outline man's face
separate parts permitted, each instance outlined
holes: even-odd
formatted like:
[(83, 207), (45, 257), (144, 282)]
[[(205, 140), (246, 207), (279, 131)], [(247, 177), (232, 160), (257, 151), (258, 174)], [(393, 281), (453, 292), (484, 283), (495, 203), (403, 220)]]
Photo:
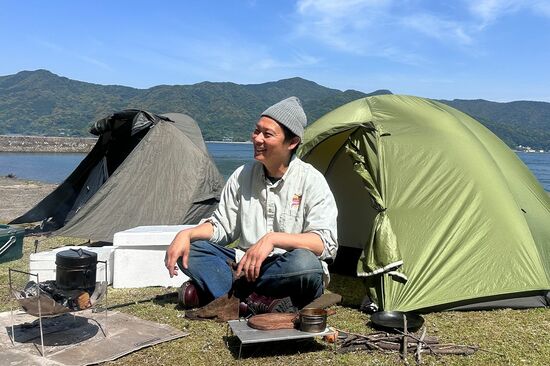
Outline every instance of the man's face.
[(262, 116), (256, 125), (255, 129), (252, 134), (251, 139), (254, 146), (254, 158), (264, 164), (264, 165), (284, 160), (290, 158), (291, 152), (299, 140), (297, 142), (292, 139), (291, 141), (285, 142), (285, 137), (283, 129), (277, 122), (270, 118), (265, 116)]

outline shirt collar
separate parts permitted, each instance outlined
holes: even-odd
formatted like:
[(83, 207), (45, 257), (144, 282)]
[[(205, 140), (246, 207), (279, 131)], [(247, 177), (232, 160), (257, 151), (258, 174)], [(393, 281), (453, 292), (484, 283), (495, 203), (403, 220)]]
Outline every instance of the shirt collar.
[(296, 155), (297, 154), (293, 154), (289, 163), (289, 165), (283, 176), (277, 182), (273, 183), (268, 179), (265, 172), (265, 169), (262, 164), (262, 170), (261, 168), (262, 173), (262, 177), (264, 181), (265, 181), (269, 184), (275, 186), (285, 181), (293, 168), (296, 164), (296, 162), (298, 159)]

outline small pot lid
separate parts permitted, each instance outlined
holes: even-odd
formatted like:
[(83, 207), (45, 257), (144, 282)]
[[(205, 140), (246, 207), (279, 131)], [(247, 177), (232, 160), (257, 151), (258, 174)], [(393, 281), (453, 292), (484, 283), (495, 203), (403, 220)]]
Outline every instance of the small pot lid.
[(56, 265), (60, 265), (68, 267), (80, 266), (84, 266), (92, 264), (97, 264), (97, 253), (85, 250), (80, 248), (78, 249), (70, 249), (59, 252), (56, 255)]

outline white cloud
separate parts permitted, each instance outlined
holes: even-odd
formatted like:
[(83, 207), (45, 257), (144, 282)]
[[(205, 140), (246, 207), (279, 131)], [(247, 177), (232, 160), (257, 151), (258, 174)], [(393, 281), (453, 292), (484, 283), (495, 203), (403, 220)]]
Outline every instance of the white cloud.
[(410, 65), (414, 66), (423, 65), (431, 63), (431, 61), (421, 55), (414, 53), (404, 51), (398, 47), (391, 46), (387, 46), (380, 49), (377, 56), (399, 63), (406, 65)]
[(102, 69), (112, 71), (112, 68), (107, 64), (95, 58), (85, 55), (80, 54), (78, 51), (74, 51), (66, 48), (54, 43), (48, 41), (42, 40), (35, 40), (38, 44), (50, 50), (60, 54), (64, 57), (70, 57), (77, 60), (102, 68)]
[(550, 17), (550, 0), (466, 0), (466, 3), (469, 10), (473, 15), (481, 20), (480, 28), (483, 28), (493, 23), (499, 18), (516, 12), (522, 10), (531, 10), (534, 14), (549, 17)]
[(392, 4), (394, 0), (342, 0), (338, 1), (322, 0), (299, 0), (297, 4), (297, 13), (299, 17), (299, 24), (296, 29), (296, 33), (300, 36), (311, 36), (337, 49), (354, 53), (362, 53), (370, 51), (369, 37), (365, 37), (365, 30), (373, 27), (386, 18), (387, 10)]
[(60, 46), (56, 44), (52, 43), (48, 41), (40, 40), (35, 41), (40, 45), (51, 50), (58, 52), (64, 52), (64, 49)]
[(533, 1), (532, 4), (532, 9), (537, 13), (547, 17), (550, 17), (550, 1), (546, 0), (539, 0), (537, 1)]
[(289, 69), (300, 68), (317, 64), (320, 62), (320, 59), (309, 55), (303, 54), (295, 54), (290, 60), (284, 61), (275, 59), (270, 57), (266, 57), (256, 62), (252, 66), (252, 68), (261, 70), (282, 69)]
[(91, 57), (80, 55), (74, 54), (73, 56), (80, 60), (93, 65), (97, 66), (106, 70), (113, 71), (113, 69), (107, 64), (97, 59)]
[(297, 11), (303, 14), (310, 13), (314, 13), (333, 18), (338, 18), (347, 17), (351, 15), (357, 14), (358, 11), (382, 9), (387, 7), (392, 4), (394, 0), (341, 0), (337, 1), (329, 0), (299, 0), (297, 3)]
[(194, 55), (191, 57), (202, 59), (205, 64), (214, 69), (219, 69), (229, 72), (252, 72), (267, 71), (277, 69), (290, 69), (313, 65), (318, 62), (318, 58), (313, 57), (302, 53), (296, 52), (283, 59), (274, 56), (268, 47), (263, 45), (247, 43), (243, 41), (236, 42), (232, 42), (227, 39), (212, 39), (208, 40), (202, 40), (192, 44), (191, 49), (187, 48), (185, 53)]
[(479, 18), (482, 22), (479, 28), (483, 28), (495, 21), (498, 18), (506, 14), (513, 13), (522, 7), (524, 1), (520, 0), (467, 0), (469, 10), (473, 15)]
[[(539, 15), (550, 17), (550, 0), (464, 0), (458, 3), (436, 6), (429, 2), (420, 0), (342, 0), (338, 1), (324, 0), (299, 0), (296, 4), (296, 12), (297, 24), (295, 30), (295, 36), (312, 39), (338, 51), (366, 56), (383, 57), (405, 63), (412, 64), (425, 60), (418, 48), (412, 45), (413, 39), (417, 46), (424, 41), (414, 36), (419, 34), (450, 47), (475, 49), (477, 36), (501, 17), (523, 10), (529, 10)], [(411, 38), (411, 43), (403, 42), (404, 37)]]
[(215, 35), (210, 37), (206, 35), (202, 38), (189, 38), (178, 35), (171, 39), (165, 38), (167, 47), (161, 47), (153, 40), (141, 40), (141, 44), (148, 54), (147, 60), (142, 61), (149, 66), (153, 65), (157, 68), (168, 69), (171, 73), (185, 77), (194, 74), (194, 79), (186, 82), (195, 82), (199, 80), (222, 81), (231, 80), (242, 83), (254, 83), (301, 74), (304, 69), (310, 68), (319, 63), (320, 59), (298, 50), (278, 53), (269, 48), (269, 44), (261, 44), (254, 42), (249, 42), (240, 38), (229, 38), (225, 36)]
[[(443, 43), (452, 42), (453, 44), (468, 45), (472, 43), (472, 37), (469, 30), (469, 25), (457, 20), (450, 19), (445, 15), (431, 13), (420, 7), (417, 1), (375, 0), (342, 0), (338, 1), (322, 0), (299, 0), (296, 6), (297, 25), (295, 29), (295, 36), (312, 39), (338, 51), (365, 56), (380, 57), (403, 64), (416, 65), (429, 63), (428, 58), (422, 56), (412, 44), (414, 42), (421, 43), (417, 38), (413, 40), (414, 34), (421, 34), (426, 37), (437, 40)], [(403, 42), (404, 37), (411, 37), (411, 42)]]
[(450, 40), (465, 45), (472, 43), (472, 38), (466, 24), (451, 20), (444, 19), (431, 14), (423, 13), (419, 13), (414, 15), (405, 17), (401, 20), (401, 24), (417, 31), (429, 37), (441, 40)]

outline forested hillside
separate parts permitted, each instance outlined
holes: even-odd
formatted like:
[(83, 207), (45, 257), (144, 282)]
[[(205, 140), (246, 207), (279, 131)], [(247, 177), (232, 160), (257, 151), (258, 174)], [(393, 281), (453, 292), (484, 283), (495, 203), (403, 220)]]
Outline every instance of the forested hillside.
[[(242, 141), (248, 139), (251, 127), (260, 112), (270, 105), (290, 95), (296, 95), (302, 100), (310, 123), (329, 111), (350, 101), (369, 95), (392, 93), (387, 90), (379, 90), (368, 94), (360, 91), (351, 90), (343, 91), (327, 88), (305, 79), (294, 78), (260, 84), (243, 85), (227, 82), (204, 82), (192, 85), (161, 85), (146, 89), (138, 89), (124, 86), (100, 85), (73, 80), (56, 75), (46, 70), (35, 70), (0, 77), (0, 134), (15, 134), (61, 136), (88, 136), (88, 124), (115, 111), (130, 108), (144, 109), (155, 113), (178, 112), (187, 113), (198, 122), (206, 140), (225, 140)], [(550, 149), (550, 103), (522, 101), (506, 103), (499, 103), (482, 100), (443, 100), (441, 101), (471, 115), (484, 124), (511, 146), (527, 145), (537, 148)]]
[(550, 150), (550, 103), (530, 101), (517, 101), (506, 103), (500, 103), (483, 100), (460, 100), (456, 99), (452, 101), (441, 101), (472, 116), (482, 123), (502, 139), (510, 146), (514, 147), (519, 145), (528, 146)]

